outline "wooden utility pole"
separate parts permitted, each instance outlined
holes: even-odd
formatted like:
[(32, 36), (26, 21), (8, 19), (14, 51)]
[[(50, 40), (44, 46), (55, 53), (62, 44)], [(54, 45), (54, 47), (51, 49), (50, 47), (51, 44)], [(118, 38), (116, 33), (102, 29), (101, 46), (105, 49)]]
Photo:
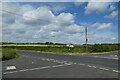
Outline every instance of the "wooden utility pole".
[(86, 53), (88, 51), (87, 40), (88, 42), (87, 33), (87, 25), (85, 28), (85, 34), (86, 44), (85, 42), (86, 46)]

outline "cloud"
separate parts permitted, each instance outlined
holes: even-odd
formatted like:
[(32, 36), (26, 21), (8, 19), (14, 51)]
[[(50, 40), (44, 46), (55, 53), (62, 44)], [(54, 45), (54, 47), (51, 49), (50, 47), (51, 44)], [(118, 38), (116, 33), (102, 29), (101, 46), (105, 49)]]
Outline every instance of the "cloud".
[(70, 13), (61, 13), (61, 14), (57, 16), (57, 23), (61, 25), (62, 26), (68, 26), (72, 24), (74, 24), (74, 15), (73, 15)]
[(51, 11), (50, 11), (48, 7), (40, 7), (31, 11), (25, 12), (23, 15), (24, 24), (25, 23), (31, 25), (45, 25), (51, 23), (52, 20), (50, 20), (54, 18), (54, 16)]
[[(37, 8), (35, 8), (30, 5), (21, 5), (23, 6), (18, 5), (17, 6), (13, 6), (17, 8), (17, 7), (20, 8), (16, 11), (14, 11), (10, 10), (9, 11), (13, 13), (4, 12), (3, 10), (3, 15), (2, 17), (4, 18), (2, 22), (3, 24), (3, 32), (4, 38), (3, 36), (3, 41), (20, 42), (43, 42), (48, 41), (63, 42), (67, 42), (67, 39), (71, 37), (71, 35), (75, 36), (75, 34), (77, 34), (83, 30), (82, 26), (80, 26), (74, 23), (74, 15), (70, 13), (61, 13), (57, 16), (54, 15), (51, 10), (50, 7), (46, 6), (41, 6)], [(3, 5), (5, 6), (6, 4), (7, 6), (7, 8), (13, 8), (10, 6), (8, 6), (8, 4), (15, 4), (13, 3), (8, 3)], [(12, 20), (13, 17), (13, 22), (8, 21), (11, 20)], [(68, 42), (72, 42), (71, 40)], [(8, 9), (5, 9), (5, 10), (9, 10)], [(17, 14), (12, 14), (15, 13)], [(9, 18), (10, 16), (10, 20)]]
[(16, 12), (16, 14), (19, 9), (20, 9), (19, 4), (6, 3), (2, 3), (2, 18), (3, 22), (5, 22), (9, 24), (11, 24), (15, 22), (15, 18), (16, 16), (8, 12)]
[(113, 18), (117, 18), (118, 14), (118, 11), (112, 11), (112, 13), (108, 15), (104, 16), (104, 18), (113, 19)]
[[(81, 25), (79, 25), (75, 24), (75, 15), (68, 12), (61, 12), (60, 14), (56, 15), (54, 14), (49, 6), (45, 6), (35, 7), (31, 5), (20, 5), (16, 3), (5, 3), (2, 5), (7, 7), (3, 9), (6, 10), (8, 10), (13, 13), (11, 13), (3, 11), (2, 19), (3, 17), (2, 23), (3, 41), (12, 42), (48, 42), (48, 41), (66, 43), (84, 43), (85, 41), (84, 32), (85, 28), (83, 24)], [(89, 24), (93, 26), (88, 28), (89, 33), (91, 33), (93, 31), (100, 31), (104, 30), (108, 31), (109, 30), (113, 27), (112, 23), (102, 23), (96, 22), (98, 23)], [(105, 33), (103, 33), (97, 32), (98, 33), (93, 34), (93, 36), (92, 37), (88, 37), (90, 38), (89, 43), (93, 43), (95, 42), (102, 37), (103, 39), (103, 35), (105, 35)], [(107, 36), (104, 36), (105, 40), (97, 41), (99, 42), (103, 42), (111, 40), (110, 37), (113, 34), (106, 33), (110, 35)], [(11, 9), (16, 8), (14, 11)], [(86, 23), (86, 24), (90, 25), (87, 23)], [(102, 35), (100, 36), (98, 35)], [(114, 41), (113, 39), (112, 41)], [(98, 37), (95, 37), (96, 36)]]
[(99, 30), (107, 30), (112, 28), (112, 26), (113, 28), (112, 23), (95, 23), (91, 26), (98, 29)]
[[(1, 2), (70, 2), (81, 1), (83, 0), (27, 0), (29, 1), (23, 0), (16, 0), (18, 1), (14, 0), (5, 0)], [(116, 2), (120, 1), (120, 0), (92, 0), (95, 2)], [(83, 1), (88, 2), (90, 0), (85, 0)]]
[(74, 34), (84, 32), (84, 27), (82, 25), (81, 27), (75, 24), (73, 25), (72, 25), (68, 27), (66, 28), (68, 29), (65, 29), (66, 32), (72, 34)]
[(110, 23), (103, 23), (95, 22), (97, 23), (89, 24), (88, 29), (88, 43), (102, 43), (100, 42), (105, 43), (117, 43), (118, 41), (118, 32), (115, 32), (112, 30), (116, 27), (112, 25), (114, 24)]
[(51, 11), (52, 11), (56, 14), (59, 12), (63, 11), (67, 8), (63, 5), (53, 5), (50, 7)]
[[(111, 4), (111, 2), (101, 2), (97, 1), (99, 2), (94, 2), (94, 0), (90, 0), (85, 8), (85, 14), (90, 14), (94, 12), (97, 13), (102, 13), (109, 9), (109, 7)], [(111, 6), (110, 9), (114, 7), (112, 6)]]
[(81, 5), (86, 1), (82, 0), (75, 0), (74, 4), (76, 5), (74, 6), (79, 6)]
[(116, 40), (116, 38), (114, 37), (112, 37), (111, 40)]
[(109, 10), (112, 11), (116, 9), (116, 7), (114, 5), (110, 5)]
[[(115, 43), (116, 42), (117, 43), (118, 42), (117, 35), (112, 34), (114, 33), (106, 32), (102, 33), (104, 32), (96, 32), (94, 35), (90, 36), (89, 35), (88, 41), (91, 43), (101, 43), (102, 40), (102, 43)], [(94, 38), (94, 39), (93, 40), (93, 38)]]

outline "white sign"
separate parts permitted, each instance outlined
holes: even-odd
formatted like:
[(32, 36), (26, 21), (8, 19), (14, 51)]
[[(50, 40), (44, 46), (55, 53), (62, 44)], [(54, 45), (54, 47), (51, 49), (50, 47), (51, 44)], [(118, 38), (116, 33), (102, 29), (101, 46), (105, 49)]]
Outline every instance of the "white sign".
[(69, 45), (69, 47), (73, 48), (75, 46), (73, 45)]
[(69, 44), (65, 45), (69, 47), (70, 45)]
[(75, 46), (71, 44), (68, 44), (65, 46), (73, 48)]

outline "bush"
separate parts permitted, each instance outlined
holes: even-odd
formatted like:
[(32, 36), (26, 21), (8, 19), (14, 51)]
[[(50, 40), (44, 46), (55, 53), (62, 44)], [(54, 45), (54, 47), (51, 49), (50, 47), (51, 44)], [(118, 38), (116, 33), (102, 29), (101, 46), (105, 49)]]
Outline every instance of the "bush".
[(2, 48), (2, 61), (12, 59), (18, 57), (18, 54), (17, 54), (15, 49), (9, 48)]

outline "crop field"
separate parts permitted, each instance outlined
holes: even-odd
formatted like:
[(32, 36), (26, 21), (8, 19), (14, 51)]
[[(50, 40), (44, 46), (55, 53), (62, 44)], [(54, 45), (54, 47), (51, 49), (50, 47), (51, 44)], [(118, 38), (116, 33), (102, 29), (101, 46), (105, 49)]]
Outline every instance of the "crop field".
[[(86, 51), (86, 49), (85, 45), (75, 45), (73, 46), (75, 47), (71, 48), (65, 45), (34, 45), (30, 44), (28, 45), (3, 45), (4, 48), (10, 48), (18, 50), (31, 50), (36, 51), (47, 52), (51, 52), (62, 53), (60, 52), (65, 53), (69, 53), (67, 52), (72, 53), (85, 53)], [(87, 53), (88, 51), (88, 53), (99, 52), (104, 52), (115, 51), (119, 50), (118, 47), (118, 45), (116, 44), (97, 44), (93, 45), (88, 45)]]

